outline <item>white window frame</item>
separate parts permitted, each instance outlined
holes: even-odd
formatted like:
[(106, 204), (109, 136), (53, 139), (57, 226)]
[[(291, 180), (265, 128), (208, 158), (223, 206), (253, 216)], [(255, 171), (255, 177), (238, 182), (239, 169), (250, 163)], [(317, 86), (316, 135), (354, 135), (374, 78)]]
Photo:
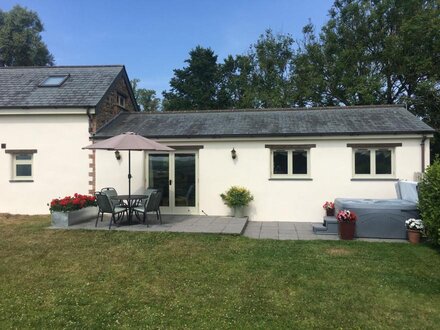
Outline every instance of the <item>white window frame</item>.
[[(387, 179), (396, 177), (395, 164), (395, 147), (357, 147), (352, 149), (352, 178), (364, 178), (368, 179), (370, 178), (379, 179)], [(387, 150), (391, 151), (391, 174), (376, 174), (376, 150)], [(355, 157), (356, 151), (360, 150), (366, 150), (370, 151), (370, 174), (355, 174)]]
[[(25, 181), (33, 181), (35, 170), (34, 158), (34, 154), (37, 153), (37, 150), (5, 150), (6, 153), (11, 155), (11, 178), (10, 182)], [(24, 176), (22, 175), (17, 175), (17, 165), (31, 165), (31, 175)], [(29, 155), (31, 159), (17, 159), (17, 155)]]
[(126, 101), (127, 97), (119, 93), (117, 93), (117, 104), (122, 107), (125, 108), (126, 104)]
[[(307, 179), (311, 177), (311, 167), (310, 165), (311, 161), (310, 152), (310, 148), (281, 148), (279, 149), (271, 149), (270, 154), (270, 177), (276, 179), (283, 179), (287, 178), (298, 179)], [(293, 151), (305, 151), (307, 155), (307, 174), (293, 174)], [(287, 174), (274, 174), (274, 152), (287, 152), (287, 163), (288, 167)]]

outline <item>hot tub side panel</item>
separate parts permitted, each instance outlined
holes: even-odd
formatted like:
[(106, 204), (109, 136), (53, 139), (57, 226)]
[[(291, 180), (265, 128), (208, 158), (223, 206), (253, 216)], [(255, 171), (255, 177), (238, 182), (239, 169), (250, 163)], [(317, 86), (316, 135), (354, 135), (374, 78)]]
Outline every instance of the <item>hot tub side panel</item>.
[(379, 207), (375, 207), (374, 200), (351, 200), (335, 199), (335, 205), (336, 211), (343, 209), (348, 209), (356, 213), (358, 217), (356, 224), (356, 237), (369, 238), (379, 238), (402, 239), (406, 239), (406, 235), (405, 220), (409, 218), (417, 218), (419, 215), (415, 204), (413, 205), (408, 205), (408, 202), (402, 201), (401, 205), (399, 208), (397, 200), (391, 200), (390, 203), (389, 208), (386, 208), (385, 201), (382, 199)]

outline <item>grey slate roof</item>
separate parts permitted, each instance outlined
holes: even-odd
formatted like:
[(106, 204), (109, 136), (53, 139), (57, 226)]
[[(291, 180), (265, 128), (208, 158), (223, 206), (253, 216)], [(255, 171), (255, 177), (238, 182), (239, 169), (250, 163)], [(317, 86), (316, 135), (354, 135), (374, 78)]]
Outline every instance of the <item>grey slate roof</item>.
[(285, 136), (351, 135), (370, 134), (405, 134), (409, 133), (426, 134), (434, 133), (434, 130), (401, 106), (376, 106), (293, 109), (245, 110), (204, 111), (198, 112), (132, 113), (122, 113), (95, 134), (95, 138), (105, 138), (129, 131), (137, 133), (150, 138), (191, 138), (210, 137), (214, 138), (229, 137)]
[[(114, 66), (70, 66), (48, 67), (14, 67), (0, 68), (0, 112), (2, 108), (51, 107), (93, 107), (97, 105), (118, 75), (124, 70), (124, 66), (120, 65)], [(70, 77), (59, 87), (38, 87), (49, 75), (60, 75), (62, 74), (70, 74)]]

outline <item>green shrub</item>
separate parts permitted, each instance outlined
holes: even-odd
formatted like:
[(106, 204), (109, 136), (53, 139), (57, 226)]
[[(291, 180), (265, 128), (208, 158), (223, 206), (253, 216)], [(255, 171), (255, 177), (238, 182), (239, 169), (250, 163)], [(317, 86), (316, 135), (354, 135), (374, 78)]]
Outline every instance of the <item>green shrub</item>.
[(427, 168), (422, 180), (419, 185), (419, 208), (426, 228), (426, 232), (429, 238), (435, 243), (440, 245), (440, 159), (436, 158), (435, 162)]
[(253, 200), (253, 197), (249, 190), (243, 187), (236, 186), (232, 186), (227, 192), (220, 195), (226, 205), (233, 208), (235, 207), (239, 207), (246, 206)]

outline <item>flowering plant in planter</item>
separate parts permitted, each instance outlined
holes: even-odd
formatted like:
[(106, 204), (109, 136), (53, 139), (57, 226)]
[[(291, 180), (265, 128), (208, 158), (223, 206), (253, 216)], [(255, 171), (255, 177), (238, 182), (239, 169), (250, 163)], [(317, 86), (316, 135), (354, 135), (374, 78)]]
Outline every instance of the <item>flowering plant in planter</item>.
[(248, 205), (253, 199), (253, 197), (249, 190), (243, 187), (233, 186), (229, 189), (229, 190), (224, 193), (220, 194), (220, 196), (226, 205), (230, 207), (243, 207)]
[(324, 209), (327, 210), (334, 210), (335, 206), (333, 202), (326, 201), (323, 206)]
[(405, 221), (406, 229), (410, 230), (423, 231), (424, 229), (424, 225), (422, 220), (421, 219), (417, 219), (411, 218)]
[(339, 223), (352, 223), (356, 222), (357, 218), (356, 214), (352, 211), (348, 210), (340, 210), (337, 215), (336, 217)]
[(87, 195), (83, 195), (75, 193), (73, 196), (67, 196), (63, 198), (53, 199), (50, 203), (50, 212), (65, 212), (79, 210), (91, 206), (97, 206), (96, 200), (95, 196)]

